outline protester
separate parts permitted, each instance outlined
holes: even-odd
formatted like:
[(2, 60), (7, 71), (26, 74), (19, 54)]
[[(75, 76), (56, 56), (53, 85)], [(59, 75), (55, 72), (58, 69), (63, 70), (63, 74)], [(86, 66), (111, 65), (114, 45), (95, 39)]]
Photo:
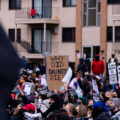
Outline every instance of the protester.
[[(14, 89), (11, 93), (11, 97), (9, 101), (9, 103), (6, 109), (7, 112), (9, 117), (9, 120), (112, 120), (119, 120), (120, 118), (120, 88), (118, 84), (114, 85), (114, 89), (113, 90), (113, 85), (110, 84), (110, 80), (106, 76), (102, 78), (100, 74), (104, 72), (104, 64), (101, 64), (100, 59), (99, 61), (99, 57), (97, 54), (95, 64), (93, 64), (96, 73), (92, 74), (88, 71), (83, 72), (82, 69), (77, 72), (70, 80), (68, 83), (63, 83), (63, 85), (53, 90), (49, 90), (48, 88), (45, 73), (43, 76), (44, 70), (41, 71), (41, 70), (40, 66), (36, 64), (35, 66), (37, 66), (35, 70), (34, 71), (34, 67), (29, 69), (30, 68), (24, 68), (22, 72), (20, 73), (20, 77), (19, 81)], [(100, 68), (100, 70), (96, 69)], [(95, 66), (98, 65), (97, 67)], [(101, 68), (99, 67), (102, 66)]]
[(115, 53), (112, 53), (111, 58), (109, 58), (108, 63), (116, 63), (117, 66), (118, 64), (118, 60), (115, 56)]
[(104, 63), (101, 59), (100, 61), (100, 57), (99, 54), (96, 54), (95, 59), (92, 63), (92, 72), (96, 75), (100, 75), (104, 73)]

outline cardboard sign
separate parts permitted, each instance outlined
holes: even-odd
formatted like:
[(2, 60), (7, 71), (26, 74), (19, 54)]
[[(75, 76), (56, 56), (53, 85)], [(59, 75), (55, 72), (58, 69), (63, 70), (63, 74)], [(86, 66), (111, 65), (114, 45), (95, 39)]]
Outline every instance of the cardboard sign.
[(116, 64), (114, 63), (109, 63), (108, 66), (109, 74), (110, 84), (116, 84), (117, 82), (117, 77)]
[(33, 85), (29, 82), (25, 82), (25, 85), (24, 92), (26, 95), (30, 95), (31, 91), (31, 86)]
[(119, 85), (120, 87), (120, 64), (117, 68), (118, 72), (118, 77)]
[(47, 56), (46, 62), (47, 64), (47, 79), (48, 87), (51, 91), (52, 90), (56, 88), (58, 88), (63, 85), (62, 80), (66, 73), (68, 69), (68, 57), (66, 56)]

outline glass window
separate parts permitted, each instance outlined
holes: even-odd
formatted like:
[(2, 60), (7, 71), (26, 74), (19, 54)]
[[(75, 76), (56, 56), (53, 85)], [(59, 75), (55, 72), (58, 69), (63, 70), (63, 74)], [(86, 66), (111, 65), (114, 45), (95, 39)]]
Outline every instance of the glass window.
[(9, 0), (9, 9), (12, 9), (10, 10), (15, 9), (21, 9), (21, 0)]
[(108, 42), (112, 42), (113, 36), (113, 30), (112, 26), (108, 26), (110, 27), (107, 27), (107, 40)]
[(115, 29), (115, 40), (116, 42), (120, 42), (120, 26), (116, 26)]
[(108, 2), (108, 4), (120, 4), (120, 0), (107, 0)]
[(93, 7), (91, 8), (96, 7), (96, 0), (89, 0), (89, 8), (90, 8)]
[(83, 0), (83, 13), (82, 11), (83, 15), (83, 26), (99, 26), (100, 24), (100, 0)]
[(66, 7), (75, 6), (76, 4), (76, 0), (63, 0), (63, 6)]
[(89, 9), (88, 16), (88, 26), (95, 26), (96, 24), (96, 10), (94, 9)]
[(63, 28), (62, 31), (62, 41), (65, 42), (75, 42), (75, 28)]
[(10, 42), (15, 42), (15, 29), (9, 29), (8, 31), (9, 39), (12, 41)]

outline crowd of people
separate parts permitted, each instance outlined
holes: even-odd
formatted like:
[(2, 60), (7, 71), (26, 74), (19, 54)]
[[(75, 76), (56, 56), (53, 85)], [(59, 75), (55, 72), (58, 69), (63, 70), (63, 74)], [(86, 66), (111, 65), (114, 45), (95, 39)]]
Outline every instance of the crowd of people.
[[(24, 57), (23, 59), (24, 63), (24, 68), (21, 69), (20, 73), (20, 77), (19, 81), (11, 93), (8, 105), (7, 106), (6, 110), (9, 117), (9, 120), (120, 120), (120, 88), (118, 84), (114, 85), (114, 89), (113, 90), (113, 86), (109, 84), (109, 78), (100, 75), (104, 73), (104, 65), (103, 61), (99, 60), (99, 55), (96, 55), (96, 58), (92, 65), (89, 64), (89, 61), (85, 62), (88, 64), (84, 64), (84, 63), (83, 59), (80, 59), (80, 62), (77, 68), (77, 72), (74, 74), (69, 83), (59, 87), (53, 90), (49, 90), (47, 86), (41, 84), (41, 76), (45, 74), (45, 67), (40, 65), (35, 67), (34, 69), (29, 66), (29, 67), (25, 64), (27, 64)], [(92, 82), (93, 78), (95, 80), (98, 87), (99, 95), (96, 97), (100, 98), (98, 100), (94, 99), (94, 91)], [(31, 89), (29, 94), (26, 94), (25, 89), (25, 83), (31, 83)], [(90, 75), (90, 68), (94, 74)], [(92, 66), (91, 68), (89, 67)]]

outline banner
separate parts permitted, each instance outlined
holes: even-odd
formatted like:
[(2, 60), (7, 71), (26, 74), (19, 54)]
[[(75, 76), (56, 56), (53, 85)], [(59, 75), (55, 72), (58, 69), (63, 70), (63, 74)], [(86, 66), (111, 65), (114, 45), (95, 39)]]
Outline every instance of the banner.
[(118, 72), (118, 77), (119, 87), (120, 85), (120, 64), (117, 68)]
[(41, 76), (41, 85), (46, 86), (47, 86), (46, 75), (45, 74)]
[(47, 64), (47, 79), (48, 87), (51, 91), (52, 90), (59, 87), (63, 85), (63, 84), (62, 80), (66, 73), (68, 69), (68, 57), (66, 56), (47, 56), (46, 62)]
[(28, 82), (25, 82), (25, 85), (24, 92), (26, 95), (30, 95), (31, 91), (32, 83)]
[(108, 66), (109, 76), (110, 84), (116, 84), (117, 82), (117, 77), (116, 64), (114, 63), (109, 63)]
[(98, 86), (95, 80), (92, 79), (92, 83), (93, 91), (93, 100), (96, 102), (100, 101), (100, 96), (98, 88)]
[(72, 77), (72, 70), (69, 66), (69, 68), (66, 74), (62, 80), (62, 82), (66, 83), (67, 85), (69, 83)]

